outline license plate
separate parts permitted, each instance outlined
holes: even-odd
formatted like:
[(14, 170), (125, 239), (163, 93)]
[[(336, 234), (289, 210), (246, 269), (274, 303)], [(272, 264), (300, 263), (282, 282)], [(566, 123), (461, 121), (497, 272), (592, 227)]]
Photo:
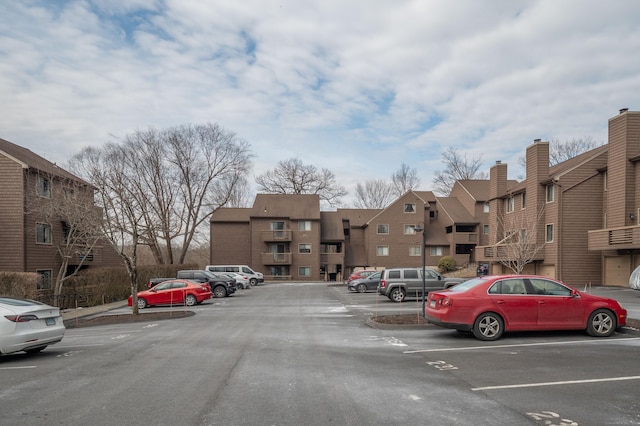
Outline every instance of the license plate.
[(436, 306), (436, 302), (435, 300), (431, 300), (429, 306), (433, 308)]
[(56, 323), (56, 319), (54, 318), (46, 318), (45, 321), (47, 326), (55, 325)]

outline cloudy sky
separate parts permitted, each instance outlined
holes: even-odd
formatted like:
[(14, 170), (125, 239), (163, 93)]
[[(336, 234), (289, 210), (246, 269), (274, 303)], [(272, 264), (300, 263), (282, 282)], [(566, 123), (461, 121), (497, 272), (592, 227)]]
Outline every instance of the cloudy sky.
[(279, 160), (297, 157), (307, 164), (332, 170), (341, 184), (352, 190), (356, 182), (388, 177), (404, 163), (418, 170), (423, 190), (431, 190), (434, 171), (443, 169), (442, 152), (450, 146), (469, 156), (482, 156), (485, 171), (498, 160), (509, 163), (510, 178), (521, 174), (516, 161), (535, 138), (565, 140), (587, 136), (605, 143), (608, 120), (622, 108), (640, 110), (640, 2), (633, 0), (602, 1), (352, 0), (301, 1), (297, 0), (25, 0), (0, 2), (0, 136), (61, 165), (86, 145), (98, 145), (139, 129), (162, 128), (183, 124), (216, 123), (249, 142), (255, 157), (254, 175), (274, 167)]

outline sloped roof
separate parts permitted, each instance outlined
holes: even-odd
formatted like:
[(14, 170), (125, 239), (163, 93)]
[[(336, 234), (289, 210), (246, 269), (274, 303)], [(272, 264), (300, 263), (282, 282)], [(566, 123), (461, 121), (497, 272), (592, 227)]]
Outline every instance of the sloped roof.
[[(452, 224), (476, 224), (480, 222), (470, 214), (464, 207), (456, 197), (437, 197), (437, 202), (439, 205), (439, 218), (443, 223)], [(447, 220), (443, 220), (442, 213), (449, 219)]]
[(53, 163), (34, 153), (28, 149), (15, 144), (4, 139), (0, 138), (0, 154), (3, 154), (17, 162), (21, 163), (22, 167), (25, 168), (37, 170), (52, 176), (57, 176), (79, 182), (91, 186), (89, 183), (67, 171)]
[(294, 219), (301, 219), (320, 220), (320, 200), (319, 195), (315, 194), (257, 194), (252, 208), (251, 217), (278, 217)]
[(364, 226), (374, 217), (383, 210), (381, 209), (338, 209), (337, 212), (341, 214), (342, 218), (349, 221), (351, 227), (360, 227)]
[(250, 215), (252, 210), (249, 208), (222, 208), (215, 210), (211, 217), (210, 222), (250, 222)]
[(410, 190), (405, 193), (397, 198), (386, 207), (383, 209), (378, 211), (378, 213), (370, 218), (367, 222), (367, 225), (372, 222), (375, 218), (391, 208), (397, 204), (397, 203), (404, 202), (407, 197), (412, 195), (416, 197), (424, 202), (426, 206), (429, 206), (429, 203), (436, 203), (436, 198), (432, 191), (418, 191)]

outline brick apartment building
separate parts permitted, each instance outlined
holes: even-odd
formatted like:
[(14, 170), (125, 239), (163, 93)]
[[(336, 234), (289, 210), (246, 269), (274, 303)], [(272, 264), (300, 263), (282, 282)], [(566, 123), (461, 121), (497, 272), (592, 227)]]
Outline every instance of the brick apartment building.
[[(93, 204), (94, 188), (88, 183), (30, 151), (3, 139), (0, 140), (0, 218), (0, 271), (25, 272), (35, 272), (41, 275), (39, 290), (48, 290), (62, 263), (54, 243), (63, 237), (67, 224), (64, 217), (53, 221), (43, 219), (36, 207), (39, 200), (51, 199), (66, 196), (63, 192), (73, 187), (74, 195), (80, 202)], [(104, 243), (95, 245), (91, 252), (83, 254), (85, 267), (114, 266), (121, 266), (122, 262), (109, 244)], [(74, 267), (80, 263), (79, 256), (70, 259), (69, 268)]]
[(464, 180), (456, 182), (449, 197), (435, 197), (431, 191), (408, 191), (384, 209), (340, 209), (330, 212), (320, 212), (318, 196), (258, 194), (252, 208), (218, 209), (211, 218), (211, 263), (247, 264), (273, 278), (278, 277), (296, 280), (343, 280), (353, 269), (366, 267), (379, 269), (392, 266), (420, 266), (422, 258), (422, 232), (416, 232), (416, 227), (425, 228), (425, 256), (427, 265), (436, 265), (442, 256), (453, 255), (458, 265), (489, 263), (491, 273), (509, 272), (498, 260), (508, 236), (515, 232), (534, 232), (536, 244), (542, 247), (523, 271), (557, 278), (576, 286), (592, 284), (626, 286), (630, 274), (640, 262), (640, 114), (623, 108), (618, 115), (610, 119), (608, 143), (554, 166), (549, 166), (549, 143), (537, 139), (526, 150), (526, 178), (521, 182), (507, 179), (507, 163), (498, 162), (490, 168), (490, 180)]

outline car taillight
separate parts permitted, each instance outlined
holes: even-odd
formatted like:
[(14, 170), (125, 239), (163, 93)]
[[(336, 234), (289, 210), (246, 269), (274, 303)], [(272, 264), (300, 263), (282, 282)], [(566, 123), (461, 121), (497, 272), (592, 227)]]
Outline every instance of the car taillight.
[(454, 303), (452, 303), (452, 299), (448, 298), (449, 297), (445, 297), (439, 300), (441, 301), (439, 302), (441, 306), (450, 306)]
[(386, 280), (381, 280), (380, 283), (381, 288), (386, 288)]
[(6, 315), (5, 318), (6, 318), (10, 321), (18, 323), (23, 322), (27, 322), (38, 319), (37, 316), (28, 314), (30, 315)]

